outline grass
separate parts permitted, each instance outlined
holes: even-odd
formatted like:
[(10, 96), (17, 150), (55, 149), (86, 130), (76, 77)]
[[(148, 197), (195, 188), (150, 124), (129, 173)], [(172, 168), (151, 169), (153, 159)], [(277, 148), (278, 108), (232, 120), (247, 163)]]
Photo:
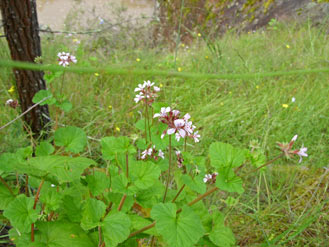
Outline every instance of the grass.
[[(248, 176), (245, 180), (246, 193), (239, 197), (235, 197), (236, 203), (232, 205), (227, 200), (229, 194), (219, 193), (208, 200), (228, 214), (227, 223), (232, 227), (240, 246), (326, 246), (329, 237), (328, 198), (329, 174), (323, 167), (328, 166), (329, 128), (328, 73), (249, 79), (223, 80), (201, 80), (154, 76), (150, 78), (128, 74), (123, 76), (107, 75), (100, 72), (100, 76), (81, 74), (65, 74), (64, 90), (73, 104), (72, 112), (57, 115), (60, 124), (81, 126), (89, 136), (97, 139), (112, 135), (132, 135), (137, 133), (134, 126), (140, 116), (133, 100), (135, 86), (145, 80), (151, 80), (162, 85), (160, 101), (191, 114), (193, 121), (201, 130), (202, 140), (200, 144), (189, 147), (196, 153), (206, 153), (209, 146), (213, 141), (227, 142), (239, 147), (248, 148), (253, 147), (266, 154), (269, 160), (277, 154), (276, 141), (288, 142), (295, 134), (299, 135), (297, 146), (305, 145), (308, 149), (309, 157), (304, 159), (302, 165), (296, 165), (296, 161), (278, 161), (264, 172)], [(324, 27), (311, 27), (307, 25), (281, 24), (276, 30), (260, 30), (253, 33), (236, 34), (231, 32), (216, 40), (207, 42), (206, 37), (198, 37), (193, 44), (180, 44), (176, 64), (174, 60), (174, 53), (164, 47), (149, 48), (145, 44), (137, 49), (122, 48), (118, 47), (105, 53), (102, 48), (93, 49), (91, 43), (86, 39), (79, 45), (73, 44), (72, 38), (60, 37), (53, 39), (43, 39), (43, 63), (56, 63), (56, 54), (61, 51), (68, 51), (77, 56), (79, 65), (123, 67), (130, 69), (165, 70), (207, 73), (232, 73), (265, 72), (284, 70), (321, 68), (329, 66), (329, 42)], [(0, 132), (0, 153), (12, 151), (29, 143), (23, 130), (19, 120)], [(4, 102), (12, 96), (7, 91), (14, 82), (10, 70), (0, 68), (0, 102)], [(1, 107), (0, 127), (18, 115), (18, 110)], [(100, 160), (99, 142), (90, 140), (87, 155)], [(0, 57), (10, 57), (5, 42), (0, 40)], [(54, 92), (60, 89), (60, 79), (56, 79), (49, 86)], [(56, 110), (50, 107), (52, 119), (56, 119)], [(248, 173), (248, 167), (242, 173)], [(293, 96), (297, 101), (292, 102)]]

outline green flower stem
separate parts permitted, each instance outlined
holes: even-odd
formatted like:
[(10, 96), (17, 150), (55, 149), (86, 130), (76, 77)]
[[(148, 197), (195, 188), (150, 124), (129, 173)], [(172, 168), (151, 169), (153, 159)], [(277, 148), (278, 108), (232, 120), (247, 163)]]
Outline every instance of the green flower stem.
[[(191, 206), (195, 204), (204, 198), (216, 191), (219, 190), (217, 187), (213, 187), (213, 188), (209, 190), (203, 194), (198, 196), (197, 198), (192, 201), (188, 203), (188, 206)], [(154, 222), (130, 234), (128, 238), (132, 237), (151, 228), (155, 226), (156, 222), (155, 220)], [(275, 161), (282, 157), (283, 157), (284, 154), (283, 153), (281, 154), (275, 158), (269, 161), (263, 165), (252, 171), (253, 172), (254, 172), (262, 168), (271, 164)], [(182, 208), (181, 208), (176, 211), (176, 214), (179, 214), (182, 210)], [(245, 176), (249, 174), (251, 173), (247, 173)]]
[(128, 165), (129, 160), (128, 151), (126, 154), (126, 176), (128, 180), (129, 174), (129, 163)]
[(262, 168), (267, 166), (271, 164), (275, 161), (279, 159), (284, 156), (284, 153), (282, 153), (273, 159), (267, 162), (259, 167), (258, 167), (250, 172), (242, 176), (244, 177), (250, 175), (250, 174), (255, 172), (261, 169)]
[(174, 203), (185, 187), (185, 183), (180, 189), (172, 201), (172, 203)]
[(147, 103), (145, 103), (145, 111), (144, 115), (145, 121), (145, 127), (144, 125), (145, 129), (145, 144), (147, 145), (148, 144), (147, 139)]
[(171, 148), (172, 150), (171, 145), (171, 135), (169, 135), (169, 163), (168, 174), (166, 183), (166, 187), (163, 199), (163, 201), (164, 203), (167, 195), (167, 193), (170, 180), (171, 166), (171, 152), (172, 152)]
[(62, 95), (64, 84), (65, 72), (64, 70), (62, 77), (62, 81), (61, 85), (60, 94)]
[(146, 111), (147, 123), (148, 128), (147, 126), (148, 129), (149, 135), (150, 144), (152, 142), (151, 135), (150, 126), (150, 122), (148, 108), (149, 108), (147, 104), (146, 103), (147, 108), (146, 106)]
[(15, 195), (10, 187), (2, 177), (0, 175), (0, 180), (3, 185), (8, 189), (11, 194), (15, 197)]
[[(35, 197), (33, 208), (35, 211), (37, 203), (38, 202), (41, 189), (45, 181), (45, 180), (43, 177), (40, 183), (36, 194)], [(31, 242), (34, 242), (34, 223), (32, 223), (31, 226)]]
[(184, 140), (184, 152), (186, 152), (187, 144), (187, 135)]

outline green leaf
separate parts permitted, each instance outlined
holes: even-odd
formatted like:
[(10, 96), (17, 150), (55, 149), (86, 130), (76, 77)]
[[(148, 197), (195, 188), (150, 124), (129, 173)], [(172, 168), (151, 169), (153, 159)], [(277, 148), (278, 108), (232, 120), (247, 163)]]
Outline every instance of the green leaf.
[(23, 194), (22, 194), (18, 196), (11, 202), (10, 202), (8, 206), (4, 211), (3, 215), (10, 220), (12, 226), (16, 228), (21, 232), (30, 232), (31, 230), (31, 224), (37, 221), (40, 209), (40, 208), (37, 204), (37, 206), (36, 210), (33, 209), (34, 201), (34, 199), (30, 197), (27, 197)]
[(182, 176), (182, 180), (185, 185), (192, 190), (198, 193), (202, 194), (206, 192), (206, 185), (203, 181), (203, 178), (201, 176), (197, 176), (192, 179), (191, 176), (185, 174), (185, 175)]
[(158, 179), (160, 175), (161, 171), (159, 167), (151, 162), (143, 162), (139, 161), (141, 162), (134, 162), (131, 166), (130, 176), (132, 181), (137, 188), (142, 190), (147, 189), (153, 185)]
[(38, 230), (35, 237), (35, 242), (43, 245), (40, 246), (47, 247), (96, 247), (92, 241), (89, 237), (78, 224), (70, 223), (72, 222), (58, 221), (53, 222), (40, 222), (36, 225)]
[(55, 144), (58, 146), (64, 146), (66, 151), (69, 151), (75, 153), (77, 153), (82, 152), (87, 143), (87, 138), (85, 132), (80, 128), (72, 126), (67, 126), (69, 127), (60, 128), (55, 132), (54, 136)]
[(65, 112), (69, 112), (72, 108), (73, 107), (71, 102), (67, 100), (64, 100), (64, 101), (58, 104), (58, 107), (64, 111)]
[(140, 191), (138, 193), (136, 198), (137, 202), (145, 208), (151, 208), (163, 198), (163, 195), (165, 190), (165, 186), (161, 181), (157, 180), (151, 187), (146, 190)]
[(50, 98), (46, 100), (39, 104), (42, 105), (47, 105), (45, 104), (51, 105), (55, 103), (57, 99), (53, 98), (52, 93), (48, 90), (41, 90), (37, 92), (34, 96), (32, 100), (33, 103), (37, 103), (44, 99), (44, 98), (49, 97), (50, 97)]
[(156, 220), (156, 229), (159, 234), (161, 234), (170, 247), (188, 247), (192, 246), (197, 243), (204, 233), (204, 229), (201, 222), (200, 218), (194, 213), (192, 209), (187, 206), (184, 206), (181, 213), (176, 218), (176, 205), (172, 203), (159, 203), (152, 208), (151, 214), (152, 218)]
[(55, 149), (54, 148), (51, 144), (45, 141), (41, 142), (36, 148), (36, 156), (45, 156), (49, 155), (53, 153)]
[(3, 210), (7, 208), (8, 204), (14, 200), (15, 198), (9, 191), (7, 187), (6, 187), (2, 184), (0, 184), (0, 210)]
[[(40, 196), (40, 202), (42, 202), (45, 206), (45, 211), (48, 213), (52, 212), (50, 211), (55, 211), (60, 208), (62, 202), (63, 194), (59, 193), (58, 193), (56, 188), (50, 188), (52, 189), (43, 190), (41, 191)], [(45, 187), (45, 184), (44, 185)]]
[(33, 151), (32, 146), (26, 146), (28, 147), (18, 148), (16, 152), (17, 158), (21, 160), (25, 160), (30, 157), (32, 156)]
[(106, 210), (106, 206), (103, 202), (93, 198), (89, 198), (85, 203), (83, 210), (83, 216), (81, 222), (81, 227), (85, 230), (89, 230), (96, 227), (100, 225), (100, 220), (101, 218), (104, 214)]
[(12, 172), (16, 170), (15, 169), (16, 165), (19, 161), (16, 155), (17, 154), (9, 153), (4, 153), (0, 155), (0, 175), (4, 173)]
[(209, 235), (209, 238), (212, 242), (218, 246), (225, 247), (230, 247), (235, 246), (235, 238), (233, 233), (231, 229), (230, 228), (225, 226), (223, 222), (218, 222), (220, 223), (215, 222), (215, 225)]
[(105, 137), (101, 139), (101, 143), (103, 158), (108, 160), (112, 160), (116, 158), (116, 155), (124, 154), (128, 153), (129, 154), (137, 153), (134, 146), (130, 144), (130, 139), (127, 137), (121, 136), (119, 137)]
[(144, 131), (145, 129), (145, 119), (144, 118), (139, 120), (138, 120), (136, 124), (135, 125), (137, 129)]
[(243, 183), (242, 179), (240, 177), (236, 176), (232, 169), (222, 169), (222, 170), (217, 173), (219, 173), (216, 178), (216, 186), (220, 189), (229, 192), (236, 192), (240, 194), (241, 194), (244, 192)]
[(73, 182), (71, 181), (79, 180), (81, 175), (85, 169), (91, 165), (96, 165), (95, 161), (87, 158), (81, 157), (76, 157), (76, 158), (65, 156), (59, 156), (54, 155), (50, 156), (45, 156), (32, 158), (28, 160), (28, 165), (33, 168), (35, 168), (43, 172), (43, 176), (49, 174), (56, 177), (60, 183)]
[(93, 175), (88, 175), (86, 178), (87, 184), (88, 182), (88, 187), (90, 190), (93, 196), (98, 196), (104, 192), (104, 190), (110, 187), (110, 178), (106, 176), (107, 175), (103, 172), (99, 171), (95, 171)]
[[(38, 244), (34, 243), (31, 242), (31, 234), (29, 233), (22, 233), (17, 231), (17, 229), (13, 228), (12, 227), (9, 231), (9, 239), (14, 243), (16, 247), (45, 247)], [(34, 244), (33, 246), (31, 245)]]
[(81, 200), (78, 199), (80, 198), (69, 196), (70, 195), (65, 195), (63, 199), (63, 207), (65, 215), (67, 216), (69, 220), (73, 222), (80, 223), (82, 216), (81, 204)]
[(129, 217), (125, 214), (121, 212), (116, 212), (106, 216), (103, 222), (102, 230), (104, 238), (107, 247), (108, 246), (114, 247), (116, 246), (120, 243), (126, 240), (129, 236), (131, 223)]
[(232, 145), (224, 143), (219, 142), (215, 142), (210, 145), (209, 151), (210, 161), (211, 161), (211, 165), (216, 168), (229, 167), (237, 167), (241, 165), (245, 160), (245, 151), (233, 147)]

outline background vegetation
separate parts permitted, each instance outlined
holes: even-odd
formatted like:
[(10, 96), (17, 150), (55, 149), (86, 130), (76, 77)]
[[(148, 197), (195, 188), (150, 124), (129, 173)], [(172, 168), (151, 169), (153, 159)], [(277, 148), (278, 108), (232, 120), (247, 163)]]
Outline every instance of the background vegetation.
[[(237, 238), (239, 246), (270, 246), (270, 242), (283, 246), (327, 246), (329, 237), (328, 196), (328, 185), (329, 109), (328, 94), (329, 82), (327, 73), (251, 79), (227, 80), (208, 80), (155, 77), (147, 78), (130, 74), (119, 76), (104, 74), (100, 71), (96, 74), (65, 74), (64, 91), (73, 104), (73, 109), (65, 114), (54, 109), (50, 109), (55, 129), (62, 125), (73, 125), (83, 128), (91, 138), (88, 144), (87, 155), (96, 159), (101, 157), (97, 139), (106, 136), (128, 135), (133, 139), (136, 132), (135, 124), (142, 116), (135, 111), (134, 95), (133, 91), (137, 84), (147, 80), (155, 81), (162, 86), (161, 100), (182, 111), (190, 113), (196, 125), (201, 127), (202, 142), (198, 145), (188, 147), (198, 154), (205, 153), (212, 141), (226, 142), (240, 147), (257, 150), (271, 159), (276, 148), (276, 141), (289, 141), (296, 134), (300, 135), (297, 144), (307, 146), (309, 155), (299, 166), (295, 161), (280, 161), (266, 170), (246, 180), (245, 188), (246, 192), (240, 197), (231, 198), (225, 193), (221, 192), (209, 199), (209, 204), (213, 204), (228, 214), (227, 222), (233, 230)], [(299, 24), (272, 21), (266, 28), (237, 34), (234, 30), (228, 32), (220, 38), (215, 39), (202, 32), (192, 31), (193, 42), (175, 41), (178, 46), (174, 51), (170, 45), (154, 45), (150, 38), (154, 33), (150, 32), (143, 35), (127, 37), (127, 30), (123, 29), (114, 34), (100, 34), (91, 40), (78, 36), (43, 36), (43, 64), (55, 64), (57, 52), (67, 51), (77, 56), (79, 66), (107, 66), (132, 69), (138, 68), (150, 70), (169, 70), (181, 72), (222, 73), (264, 72), (329, 67), (329, 44), (327, 32), (327, 23), (316, 27), (309, 21)], [(13, 151), (19, 147), (29, 145), (30, 140), (22, 127), (22, 122), (18, 121), (0, 132), (0, 153)], [(7, 92), (14, 82), (10, 69), (0, 69), (0, 102), (4, 102), (0, 108), (0, 127), (19, 114), (19, 110), (3, 106), (7, 99), (16, 97), (15, 92)], [(4, 39), (0, 43), (0, 58), (9, 58), (9, 53)], [(61, 77), (49, 82), (49, 87), (54, 92), (60, 89)], [(106, 42), (110, 39), (116, 45)]]

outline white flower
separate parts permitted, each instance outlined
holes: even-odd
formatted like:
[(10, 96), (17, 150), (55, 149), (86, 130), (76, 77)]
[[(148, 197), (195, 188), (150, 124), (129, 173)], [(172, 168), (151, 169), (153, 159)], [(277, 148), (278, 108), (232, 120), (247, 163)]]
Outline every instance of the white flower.
[(104, 20), (103, 19), (99, 17), (99, 23), (100, 25), (104, 24)]
[(13, 99), (9, 99), (6, 101), (6, 105), (9, 105), (13, 103), (15, 101)]
[(77, 63), (77, 60), (75, 56), (71, 55), (69, 54), (71, 53), (60, 52), (56, 55), (58, 56), (59, 65), (63, 66), (64, 67), (69, 66), (70, 62)]
[(191, 117), (189, 113), (186, 113), (183, 118), (187, 123), (188, 121)]
[(297, 140), (298, 135), (296, 135), (290, 140), (294, 142)]
[(302, 157), (308, 157), (308, 154), (306, 154), (307, 150), (307, 147), (303, 147), (303, 145), (297, 153), (298, 156), (299, 154), (300, 158), (299, 163), (303, 162), (302, 161)]
[(140, 84), (139, 83), (137, 89), (136, 87), (134, 91), (136, 92), (141, 91), (144, 89), (144, 85)]
[(77, 60), (75, 56), (71, 55), (70, 58), (73, 63), (77, 63)]
[(212, 179), (212, 175), (210, 174), (206, 174), (204, 178), (203, 177), (203, 182), (206, 183)]
[(160, 117), (165, 117), (167, 116), (167, 112), (168, 114), (171, 110), (171, 108), (169, 107), (162, 107), (160, 111), (160, 113), (158, 113), (154, 114), (153, 118)]
[(173, 110), (173, 114), (174, 116), (178, 116), (180, 113), (181, 112), (177, 110)]
[(134, 99), (135, 102), (137, 103), (145, 97), (140, 93), (141, 94), (136, 95)]
[(160, 90), (160, 88), (156, 86), (153, 87), (155, 92), (159, 92)]
[(185, 121), (182, 119), (176, 119), (174, 122), (175, 127), (173, 128), (168, 129), (167, 134), (170, 135), (176, 133), (176, 140), (179, 141), (180, 139), (180, 137), (185, 138), (186, 134), (185, 130), (183, 128), (185, 124)]
[(178, 157), (181, 153), (181, 152), (182, 151), (178, 150), (175, 152)]
[(199, 142), (200, 134), (199, 135), (197, 130), (192, 136), (195, 142), (195, 143)]
[(56, 185), (52, 184), (51, 185), (52, 188), (56, 187)]
[(164, 158), (164, 152), (163, 154), (162, 150), (159, 150), (158, 156), (162, 158), (163, 160)]
[(143, 86), (146, 87), (150, 87), (154, 85), (154, 82), (152, 82), (148, 80), (149, 81), (144, 81), (144, 82)]
[(291, 101), (294, 102), (296, 101), (296, 98), (294, 97), (293, 96)]

